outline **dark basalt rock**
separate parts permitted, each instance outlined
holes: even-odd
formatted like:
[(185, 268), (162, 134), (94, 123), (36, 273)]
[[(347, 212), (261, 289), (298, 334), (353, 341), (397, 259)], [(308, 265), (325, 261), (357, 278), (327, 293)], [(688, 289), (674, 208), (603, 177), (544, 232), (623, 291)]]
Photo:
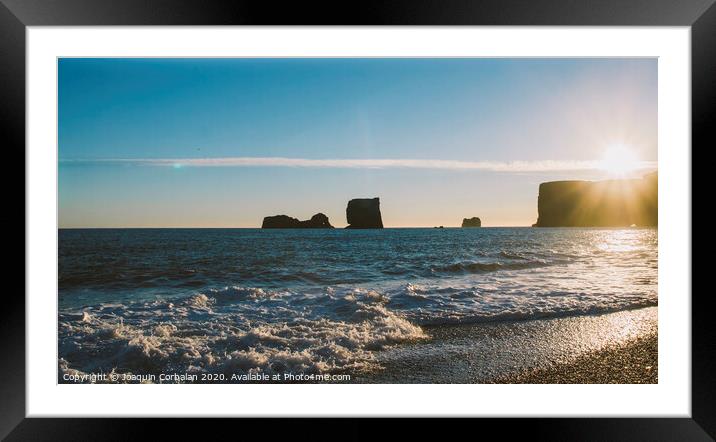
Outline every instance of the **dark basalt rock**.
[(538, 205), (538, 219), (533, 227), (607, 227), (658, 226), (658, 177), (656, 172), (644, 176), (642, 179), (631, 179), (596, 181), (559, 181), (542, 183), (539, 188)]
[(322, 213), (318, 213), (309, 220), (301, 221), (295, 218), (284, 215), (268, 216), (263, 219), (262, 228), (266, 229), (275, 228), (334, 228), (330, 224), (327, 216)]
[(481, 226), (481, 221), (479, 217), (473, 217), (471, 218), (465, 218), (463, 219), (461, 227), (466, 228), (482, 227)]
[(383, 228), (382, 218), (380, 211), (380, 201), (378, 197), (370, 199), (353, 199), (348, 202), (346, 213), (348, 225), (346, 228), (351, 229), (364, 229)]
[(301, 227), (310, 228), (333, 228), (329, 221), (328, 217), (324, 213), (319, 213), (313, 216), (312, 216), (310, 220), (306, 221), (301, 221)]

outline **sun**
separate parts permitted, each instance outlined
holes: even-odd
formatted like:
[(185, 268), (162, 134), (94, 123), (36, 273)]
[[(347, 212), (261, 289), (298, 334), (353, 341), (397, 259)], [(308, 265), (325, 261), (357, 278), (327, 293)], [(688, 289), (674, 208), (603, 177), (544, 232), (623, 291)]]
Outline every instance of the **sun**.
[(633, 150), (627, 146), (619, 144), (621, 145), (613, 145), (608, 147), (605, 152), (603, 158), (599, 163), (599, 168), (614, 177), (623, 177), (628, 175), (640, 168), (641, 162)]

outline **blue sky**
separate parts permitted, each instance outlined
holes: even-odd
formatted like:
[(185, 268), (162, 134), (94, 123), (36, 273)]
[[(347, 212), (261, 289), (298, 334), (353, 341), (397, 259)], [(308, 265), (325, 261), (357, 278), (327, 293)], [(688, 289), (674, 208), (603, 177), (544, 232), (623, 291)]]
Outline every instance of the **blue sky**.
[(464, 217), (481, 216), (485, 225), (529, 225), (535, 221), (538, 183), (558, 179), (595, 179), (607, 177), (607, 172), (592, 167), (612, 144), (626, 146), (642, 161), (655, 164), (657, 157), (657, 61), (653, 59), (59, 59), (59, 213), (60, 227), (259, 227), (264, 216), (284, 213), (304, 220), (318, 212), (326, 213), (335, 226), (345, 226), (345, 205), (350, 198), (380, 196), (385, 226), (457, 226)]

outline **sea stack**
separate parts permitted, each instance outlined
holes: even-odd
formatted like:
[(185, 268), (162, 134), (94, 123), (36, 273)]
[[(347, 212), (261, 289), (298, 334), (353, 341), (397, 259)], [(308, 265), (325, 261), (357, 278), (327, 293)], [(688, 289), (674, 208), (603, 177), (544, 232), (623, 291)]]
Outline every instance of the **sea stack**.
[(380, 201), (378, 197), (370, 199), (353, 199), (348, 202), (346, 213), (348, 225), (346, 228), (351, 229), (368, 229), (383, 228), (382, 219), (380, 209)]
[(295, 218), (284, 215), (268, 216), (263, 219), (262, 228), (264, 229), (279, 228), (333, 228), (329, 221), (328, 217), (322, 213), (318, 213), (309, 220), (301, 221)]
[(658, 177), (656, 172), (644, 176), (642, 179), (628, 179), (597, 181), (559, 181), (542, 183), (539, 188), (538, 205), (538, 219), (533, 227), (607, 227), (658, 226)]
[(471, 218), (465, 218), (463, 219), (461, 227), (466, 228), (470, 228), (481, 227), (481, 221), (479, 217), (473, 217)]

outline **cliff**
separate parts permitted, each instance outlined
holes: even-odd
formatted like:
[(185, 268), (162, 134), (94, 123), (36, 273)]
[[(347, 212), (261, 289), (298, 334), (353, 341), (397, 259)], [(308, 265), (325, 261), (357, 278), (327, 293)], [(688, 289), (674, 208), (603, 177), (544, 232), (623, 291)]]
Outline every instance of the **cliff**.
[(540, 183), (538, 201), (538, 219), (534, 227), (621, 227), (634, 225), (641, 226), (658, 226), (658, 177), (656, 171), (639, 179), (612, 180), (592, 182), (588, 181), (562, 181)]
[(479, 217), (474, 217), (472, 218), (465, 218), (463, 219), (461, 227), (465, 228), (480, 227), (481, 227), (481, 221)]
[(346, 213), (348, 225), (346, 228), (353, 229), (360, 229), (383, 228), (382, 219), (380, 209), (380, 202), (379, 198), (373, 198), (371, 199), (353, 199), (348, 202)]
[(266, 229), (275, 228), (334, 228), (330, 224), (327, 216), (322, 213), (318, 213), (309, 220), (301, 221), (295, 218), (284, 215), (268, 216), (263, 219), (262, 228)]

